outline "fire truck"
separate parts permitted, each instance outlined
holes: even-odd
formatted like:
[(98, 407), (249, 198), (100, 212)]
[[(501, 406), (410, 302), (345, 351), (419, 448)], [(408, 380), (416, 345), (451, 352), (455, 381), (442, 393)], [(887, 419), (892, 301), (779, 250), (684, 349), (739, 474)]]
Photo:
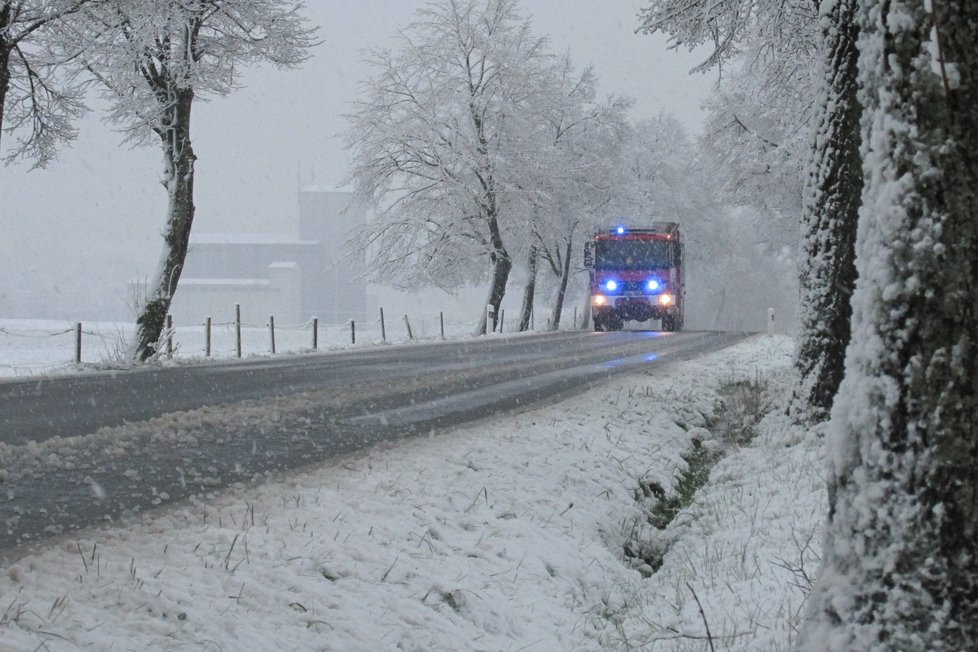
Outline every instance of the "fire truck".
[(621, 330), (626, 320), (643, 321), (658, 319), (663, 331), (679, 331), (684, 325), (684, 248), (678, 222), (660, 222), (641, 228), (616, 227), (595, 233), (585, 245), (584, 262), (589, 271), (592, 317), (595, 332)]

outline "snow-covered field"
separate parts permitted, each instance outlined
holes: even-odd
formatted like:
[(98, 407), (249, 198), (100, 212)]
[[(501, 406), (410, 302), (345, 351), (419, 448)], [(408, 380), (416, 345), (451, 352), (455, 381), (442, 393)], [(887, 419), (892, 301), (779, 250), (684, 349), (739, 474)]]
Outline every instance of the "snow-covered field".
[[(76, 335), (74, 322), (50, 320), (0, 319), (0, 377), (18, 377), (49, 373), (69, 373), (80, 369), (117, 366), (124, 363), (124, 343), (132, 338), (134, 327), (132, 323), (114, 322), (82, 322), (81, 365), (75, 365)], [(379, 318), (365, 323), (355, 323), (353, 333), (350, 325), (318, 325), (317, 347), (321, 350), (373, 345), (384, 342), (400, 343), (408, 340), (407, 326), (402, 316), (396, 319), (387, 318), (382, 332)], [(206, 358), (206, 327), (202, 324), (176, 324), (173, 335), (173, 358), (179, 362)], [(312, 321), (304, 324), (276, 324), (274, 329), (276, 353), (295, 353), (311, 350), (313, 346)], [(272, 331), (267, 323), (242, 326), (242, 355), (246, 357), (270, 355)], [(213, 322), (211, 329), (211, 358), (230, 358), (236, 356), (236, 335), (233, 322)], [(410, 318), (411, 336), (417, 339), (441, 338), (442, 322), (436, 314), (432, 316)], [(446, 338), (467, 336), (474, 330), (474, 322), (453, 321), (446, 318), (444, 325)]]
[[(705, 358), (620, 377), (582, 396), (429, 437), (409, 439), (258, 484), (238, 486), (126, 523), (71, 536), (5, 564), (0, 580), (0, 647), (4, 650), (646, 650), (787, 650), (804, 600), (805, 574), (812, 575), (817, 564), (819, 519), (825, 510), (820, 439), (789, 426), (779, 403), (791, 381), (791, 340), (781, 337), (760, 336)], [(694, 439), (709, 449), (726, 449), (709, 482), (663, 531), (648, 524), (651, 499), (636, 501), (645, 486), (676, 492)], [(757, 398), (744, 391), (740, 399), (722, 387), (760, 378), (768, 384), (759, 408), (767, 413), (749, 444), (739, 445), (705, 428), (715, 422), (721, 404), (748, 404)], [(663, 554), (661, 568), (649, 576), (622, 553), (628, 543), (654, 541)]]

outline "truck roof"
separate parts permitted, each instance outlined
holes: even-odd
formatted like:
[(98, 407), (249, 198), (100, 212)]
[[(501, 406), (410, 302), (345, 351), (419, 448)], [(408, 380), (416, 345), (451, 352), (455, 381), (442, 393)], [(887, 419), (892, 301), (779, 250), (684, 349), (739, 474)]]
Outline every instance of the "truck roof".
[(599, 241), (622, 240), (681, 240), (678, 222), (657, 222), (644, 227), (617, 226), (605, 231), (600, 231), (594, 234), (594, 240)]

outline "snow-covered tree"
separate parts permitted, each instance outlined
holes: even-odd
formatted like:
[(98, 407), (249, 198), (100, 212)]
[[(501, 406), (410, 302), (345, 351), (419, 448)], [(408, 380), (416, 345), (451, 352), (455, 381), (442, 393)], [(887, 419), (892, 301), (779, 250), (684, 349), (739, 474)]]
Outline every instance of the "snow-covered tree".
[(857, 97), (858, 26), (854, 18), (856, 0), (823, 0), (820, 7), (822, 37), (820, 43), (822, 74), (817, 124), (803, 216), (803, 248), (801, 282), (801, 326), (796, 363), (801, 374), (794, 409), (799, 420), (824, 420), (827, 416), (843, 376), (845, 350), (850, 338), (851, 291), (855, 283), (855, 239), (862, 188), (859, 126), (861, 110)]
[(265, 60), (282, 67), (294, 67), (306, 59), (315, 36), (302, 14), (302, 0), (102, 0), (85, 11), (70, 46), (82, 52), (86, 68), (102, 84), (106, 98), (112, 103), (108, 119), (122, 128), (131, 142), (145, 144), (156, 141), (163, 149), (163, 171), (161, 181), (168, 195), (163, 253), (137, 317), (137, 333), (130, 350), (131, 358), (144, 360), (153, 355), (185, 261), (194, 214), (194, 169), (196, 158), (191, 139), (191, 112), (196, 98), (229, 94), (234, 88), (242, 66)]
[(713, 170), (703, 165), (702, 150), (677, 118), (666, 113), (657, 117), (641, 119), (633, 124), (616, 174), (619, 184), (612, 210), (626, 218), (633, 215), (647, 220), (688, 222), (706, 218), (715, 210), (716, 186), (712, 181)]
[(54, 56), (46, 46), (49, 41), (64, 40), (62, 20), (73, 15), (93, 0), (0, 0), (0, 140), (5, 133), (18, 136), (16, 144), (6, 156), (7, 163), (24, 156), (33, 160), (36, 167), (45, 167), (57, 153), (59, 146), (75, 137), (76, 131), (71, 122), (84, 111), (81, 86), (65, 63), (66, 57)]
[(706, 106), (708, 115), (704, 129), (702, 166), (708, 167), (720, 190), (734, 205), (753, 208), (761, 219), (748, 227), (774, 251), (794, 247), (798, 239), (798, 217), (801, 211), (803, 179), (810, 152), (810, 127), (814, 105), (812, 96), (816, 75), (812, 74), (817, 28), (815, 5), (808, 0), (729, 0), (715, 4), (696, 0), (651, 0), (642, 11), (641, 31), (667, 34), (674, 47), (712, 47), (712, 52), (693, 72), (718, 71), (721, 79)]
[(978, 47), (978, 1), (925, 2), (866, 0), (858, 5), (864, 189), (856, 245), (857, 282), (853, 298), (852, 337), (847, 353), (845, 377), (832, 408), (830, 426), (830, 507), (820, 577), (811, 596), (800, 648), (807, 650), (912, 650), (953, 651), (978, 649), (978, 421), (978, 220), (974, 219), (978, 198)]
[(701, 146), (704, 166), (710, 167), (718, 189), (733, 205), (751, 208), (770, 223), (765, 229), (772, 238), (797, 240), (799, 215), (801, 211), (805, 173), (810, 151), (810, 104), (811, 80), (805, 79), (797, 84), (798, 90), (784, 92), (770, 84), (766, 76), (757, 74), (746, 67), (739, 67), (727, 73), (725, 80), (704, 103), (707, 114)]
[[(608, 214), (624, 185), (618, 175), (625, 146), (631, 133), (626, 114), (631, 105), (631, 99), (613, 96), (603, 103), (596, 100), (596, 80), (590, 67), (578, 74), (566, 55), (553, 75), (554, 85), (539, 102), (547, 108), (541, 111), (541, 131), (534, 149), (541, 155), (542, 168), (534, 195), (539, 203), (530, 222), (530, 238), (535, 255), (552, 271), (557, 281), (550, 323), (553, 330), (559, 329), (570, 277), (578, 268), (571, 262), (579, 253), (574, 250), (590, 231), (607, 226), (614, 218)], [(523, 318), (528, 318), (525, 305)]]
[[(807, 35), (810, 30), (800, 16), (791, 14), (799, 23), (792, 39), (776, 33), (771, 43), (760, 35), (742, 43), (742, 53), (729, 66), (722, 81), (706, 103), (707, 116), (700, 144), (701, 164), (731, 210), (718, 211), (716, 228), (705, 234), (710, 244), (718, 233), (725, 232), (738, 246), (714, 251), (719, 257), (709, 259), (710, 266), (729, 265), (729, 273), (712, 277), (721, 282), (703, 289), (715, 289), (719, 302), (710, 321), (726, 327), (757, 328), (766, 306), (775, 308), (779, 324), (794, 325), (798, 304), (797, 257), (805, 175), (810, 155), (814, 50)], [(765, 290), (746, 298), (731, 280), (744, 278), (765, 279), (758, 287)], [(751, 256), (746, 266), (741, 255)]]
[(712, 53), (693, 71), (700, 72), (718, 69), (745, 55), (756, 73), (764, 73), (775, 86), (786, 82), (797, 73), (790, 69), (795, 64), (783, 53), (806, 49), (803, 44), (814, 40), (813, 26), (815, 5), (811, 0), (725, 0), (718, 2), (699, 0), (647, 0), (646, 6), (640, 10), (640, 31), (648, 34), (659, 33), (668, 34), (673, 47), (685, 47), (691, 50), (703, 46), (712, 47)]
[[(358, 103), (347, 138), (353, 159), (351, 176), (360, 197), (380, 210), (364, 233), (375, 278), (406, 287), (429, 285), (456, 290), (461, 282), (485, 279), (488, 260), (489, 288), (487, 303), (494, 307), (497, 318), (514, 260), (504, 238), (510, 223), (524, 218), (530, 207), (524, 181), (533, 144), (526, 139), (534, 132), (535, 100), (554, 59), (546, 50), (544, 40), (533, 35), (515, 0), (440, 0), (419, 11), (417, 20), (399, 33), (400, 50), (374, 52), (369, 62), (375, 72), (364, 84), (365, 99)], [(487, 331), (484, 310), (476, 332)]]
[[(786, 245), (797, 240), (787, 229), (802, 214), (802, 248), (800, 259), (801, 319), (797, 364), (802, 376), (793, 410), (798, 418), (824, 418), (838, 388), (844, 365), (844, 352), (849, 336), (849, 302), (855, 278), (853, 245), (860, 192), (858, 165), (858, 134), (859, 106), (855, 98), (855, 30), (838, 28), (839, 17), (852, 12), (852, 6), (835, 0), (775, 2), (764, 0), (739, 0), (709, 4), (694, 0), (654, 0), (644, 14), (646, 31), (668, 31), (677, 45), (713, 44), (714, 51), (703, 67), (731, 62), (733, 70), (709, 103), (707, 150), (727, 194), (741, 205), (752, 206), (772, 217), (772, 241), (780, 240)], [(809, 124), (815, 124), (817, 131), (813, 139)]]
[(703, 165), (711, 166), (721, 191), (736, 205), (752, 207), (773, 223), (768, 235), (773, 242), (776, 231), (797, 233), (805, 166), (809, 157), (809, 128), (813, 108), (812, 91), (816, 77), (811, 71), (815, 55), (816, 17), (813, 4), (807, 0), (772, 1), (738, 0), (709, 4), (698, 0), (653, 0), (643, 13), (643, 29), (648, 33), (660, 32), (668, 34), (675, 47), (713, 47), (713, 52), (694, 71), (718, 70), (719, 80), (713, 95), (707, 100)]
[(753, 208), (732, 208), (716, 184), (717, 174), (703, 144), (691, 138), (677, 120), (669, 115), (640, 121), (631, 136), (619, 178), (622, 182), (618, 205), (613, 211), (627, 221), (679, 221), (686, 243), (687, 280), (687, 324), (695, 328), (756, 330), (763, 327), (767, 307), (775, 307), (779, 321), (791, 316), (798, 292), (793, 282), (793, 259), (784, 252), (785, 234), (773, 227), (771, 217)]

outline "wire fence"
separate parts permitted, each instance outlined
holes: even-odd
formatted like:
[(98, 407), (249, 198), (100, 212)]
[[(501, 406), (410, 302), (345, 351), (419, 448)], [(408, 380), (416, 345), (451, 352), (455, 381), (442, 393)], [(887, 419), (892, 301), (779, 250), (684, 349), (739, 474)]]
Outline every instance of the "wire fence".
[[(397, 343), (469, 337), (474, 334), (475, 320), (451, 319), (442, 312), (392, 315), (381, 308), (373, 319), (348, 321), (343, 324), (324, 324), (315, 318), (299, 323), (281, 323), (271, 315), (263, 322), (245, 322), (240, 319), (240, 310), (228, 319), (219, 321), (206, 317), (198, 321), (181, 321), (180, 314), (169, 318), (159, 344), (159, 357), (163, 359), (188, 360), (214, 358), (226, 359), (276, 354), (290, 354)], [(76, 322), (45, 320), (0, 320), (0, 377), (14, 377), (66, 372), (90, 368), (119, 368), (127, 365), (127, 348), (135, 333), (135, 324), (112, 322)], [(512, 333), (517, 330), (518, 316), (501, 314), (500, 332)], [(572, 326), (568, 318), (565, 328), (578, 326), (575, 308)], [(549, 323), (535, 324), (537, 330), (549, 330)]]

